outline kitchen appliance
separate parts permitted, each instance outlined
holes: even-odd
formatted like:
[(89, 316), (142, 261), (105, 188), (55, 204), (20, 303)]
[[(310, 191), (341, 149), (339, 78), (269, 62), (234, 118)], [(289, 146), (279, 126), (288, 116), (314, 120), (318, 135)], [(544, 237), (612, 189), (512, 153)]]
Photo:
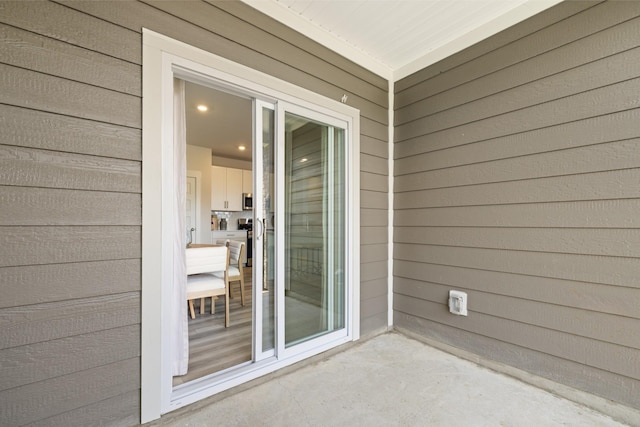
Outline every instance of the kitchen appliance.
[(253, 235), (252, 226), (252, 219), (240, 218), (242, 219), (238, 219), (238, 230), (246, 230), (247, 234), (247, 243), (246, 247), (247, 259), (247, 267), (252, 267), (252, 253), (253, 249), (252, 242)]
[(251, 210), (253, 209), (252, 204), (252, 193), (243, 193), (242, 198), (242, 202), (243, 210)]

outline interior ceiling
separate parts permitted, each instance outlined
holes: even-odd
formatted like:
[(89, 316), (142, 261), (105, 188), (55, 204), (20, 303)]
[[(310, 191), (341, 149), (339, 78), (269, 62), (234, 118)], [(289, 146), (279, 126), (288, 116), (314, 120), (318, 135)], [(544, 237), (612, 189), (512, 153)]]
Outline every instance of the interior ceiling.
[[(185, 90), (185, 101), (187, 132), (187, 144), (204, 147), (211, 148), (213, 156), (249, 161), (252, 159), (252, 101), (248, 99), (186, 81)], [(205, 105), (209, 108), (205, 113), (197, 110), (197, 105)], [(246, 148), (243, 152), (237, 148), (243, 144)]]
[[(562, 0), (241, 0), (299, 32), (309, 37), (384, 78), (395, 81), (415, 72), (560, 2)], [(214, 156), (250, 161), (252, 140), (252, 105), (250, 100), (187, 82), (186, 90), (187, 124), (187, 143), (211, 148)], [(197, 104), (205, 104), (210, 108), (205, 114), (196, 110)], [(247, 147), (244, 152), (238, 150), (239, 144)]]

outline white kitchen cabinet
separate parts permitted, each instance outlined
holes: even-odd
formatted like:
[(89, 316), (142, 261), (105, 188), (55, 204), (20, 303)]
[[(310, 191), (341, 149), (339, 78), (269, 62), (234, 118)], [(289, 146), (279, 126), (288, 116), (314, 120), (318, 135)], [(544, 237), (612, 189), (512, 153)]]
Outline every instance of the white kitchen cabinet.
[(243, 185), (242, 192), (245, 193), (253, 193), (252, 171), (248, 170), (243, 170), (242, 173), (242, 179)]
[(211, 231), (212, 235), (212, 241), (214, 244), (219, 240), (232, 240), (246, 243), (245, 244), (245, 250), (243, 258), (243, 262), (246, 266), (247, 260), (247, 230), (217, 230), (215, 231)]
[(212, 166), (211, 191), (211, 210), (218, 211), (242, 211), (243, 175), (243, 171), (239, 169), (228, 168), (216, 166)]

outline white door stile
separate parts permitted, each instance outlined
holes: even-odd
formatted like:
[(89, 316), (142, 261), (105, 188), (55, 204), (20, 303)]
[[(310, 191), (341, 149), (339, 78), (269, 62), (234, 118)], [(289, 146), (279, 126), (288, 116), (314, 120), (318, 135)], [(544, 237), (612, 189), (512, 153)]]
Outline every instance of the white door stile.
[(254, 156), (253, 161), (253, 204), (254, 243), (253, 254), (254, 258), (253, 277), (253, 299), (254, 303), (253, 320), (253, 359), (255, 363), (274, 356), (276, 351), (272, 349), (263, 351), (263, 323), (264, 315), (263, 304), (264, 272), (256, 266), (264, 266), (264, 247), (262, 243), (266, 237), (265, 219), (262, 215), (265, 210), (261, 170), (264, 171), (264, 161), (263, 150), (264, 146), (263, 133), (263, 109), (275, 110), (275, 104), (254, 98), (253, 105), (254, 126), (253, 131), (254, 144), (253, 149)]
[(275, 191), (276, 195), (275, 238), (275, 278), (274, 282), (276, 287), (275, 309), (276, 315), (275, 330), (275, 342), (276, 354), (278, 358), (285, 358), (285, 341), (284, 337), (285, 323), (285, 267), (284, 244), (285, 240), (284, 213), (286, 208), (284, 195), (286, 191), (285, 186), (284, 172), (285, 162), (285, 119), (285, 102), (280, 101), (276, 104), (275, 163)]
[(263, 305), (262, 292), (264, 276), (261, 269), (257, 267), (262, 265), (263, 253), (263, 248), (261, 243), (263, 239), (262, 234), (264, 231), (259, 223), (262, 219), (263, 205), (263, 189), (261, 184), (262, 178), (258, 176), (263, 169), (263, 130), (262, 103), (254, 97), (253, 102), (253, 145), (252, 149), (253, 155), (252, 164), (253, 174), (253, 253), (252, 282), (253, 286), (252, 290), (253, 294), (252, 334), (253, 338), (252, 343), (252, 353), (254, 362), (262, 359), (262, 343)]

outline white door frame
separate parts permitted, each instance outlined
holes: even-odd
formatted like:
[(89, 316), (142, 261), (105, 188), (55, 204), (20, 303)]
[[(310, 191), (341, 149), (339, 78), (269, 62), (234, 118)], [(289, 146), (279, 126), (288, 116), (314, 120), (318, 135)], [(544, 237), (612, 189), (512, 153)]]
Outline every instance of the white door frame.
[[(265, 108), (274, 111), (274, 127), (276, 126), (275, 119), (275, 113), (276, 105), (271, 102), (266, 102), (262, 100), (254, 99), (253, 104), (253, 210), (253, 241), (255, 242), (253, 250), (253, 266), (263, 265), (264, 249), (263, 243), (267, 233), (261, 213), (265, 212), (262, 174), (256, 171), (263, 171), (264, 167), (263, 112)], [(265, 351), (263, 343), (264, 313), (263, 299), (264, 279), (264, 271), (254, 267), (252, 272), (253, 296), (254, 306), (252, 323), (253, 331), (252, 354), (256, 362), (275, 356), (275, 347)], [(276, 138), (274, 134), (274, 143)]]
[(316, 347), (282, 360), (265, 360), (254, 363), (240, 373), (217, 377), (214, 386), (207, 380), (188, 383), (176, 391), (172, 386), (169, 328), (171, 316), (164, 316), (174, 304), (166, 290), (172, 287), (173, 248), (170, 243), (173, 230), (172, 204), (174, 200), (173, 174), (173, 78), (177, 77), (211, 86), (213, 81), (224, 82), (225, 87), (236, 87), (243, 92), (249, 92), (266, 100), (281, 100), (302, 106), (326, 115), (338, 117), (348, 123), (348, 147), (347, 161), (350, 168), (347, 198), (351, 204), (347, 221), (347, 237), (351, 250), (347, 262), (350, 267), (347, 279), (349, 284), (348, 304), (351, 308), (346, 322), (349, 334), (341, 343), (358, 339), (360, 327), (359, 224), (360, 209), (359, 200), (359, 140), (360, 130), (358, 110), (297, 86), (143, 28), (143, 125), (142, 200), (142, 282), (141, 423), (159, 418), (161, 414), (194, 402), (314, 355), (340, 344), (336, 342)]

